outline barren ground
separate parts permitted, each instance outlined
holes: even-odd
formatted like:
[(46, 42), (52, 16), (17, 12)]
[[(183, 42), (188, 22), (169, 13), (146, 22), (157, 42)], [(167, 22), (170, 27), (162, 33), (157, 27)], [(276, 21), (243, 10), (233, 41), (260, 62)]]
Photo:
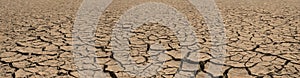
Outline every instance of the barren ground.
[[(113, 0), (112, 4), (110, 4), (100, 18), (99, 24), (95, 36), (96, 40), (94, 44), (97, 57), (97, 62), (108, 78), (141, 78), (130, 74), (119, 65), (117, 60), (113, 57), (115, 54), (111, 50), (110, 42), (112, 29), (122, 14), (127, 10), (136, 5), (147, 2), (161, 2), (172, 6), (185, 15), (192, 26), (196, 28), (195, 31), (200, 44), (200, 51), (194, 55), (201, 55), (200, 59), (192, 60), (200, 66), (197, 67), (196, 78), (201, 78), (206, 75), (210, 77), (247, 78), (296, 78), (300, 77), (300, 8), (300, 0), (215, 0), (220, 11), (226, 30), (226, 55), (225, 62), (221, 64), (212, 61), (213, 57), (210, 55), (211, 47), (211, 41), (207, 26), (201, 15), (192, 4), (185, 0)], [(0, 0), (0, 74), (0, 78), (21, 78), (25, 77), (32, 78), (78, 78), (79, 75), (74, 64), (72, 52), (72, 28), (76, 16), (75, 15), (82, 1), (80, 0)], [(150, 73), (146, 76), (161, 78), (170, 78), (174, 77), (179, 67), (181, 58), (179, 49), (180, 47), (176, 37), (169, 28), (158, 23), (147, 23), (142, 26), (132, 31), (135, 35), (129, 38), (131, 49), (130, 55), (135, 61), (139, 65), (147, 64), (151, 62), (148, 52), (152, 50), (156, 43), (160, 43), (167, 51), (159, 57), (164, 57), (162, 67), (154, 73)], [(212, 73), (207, 69), (208, 65), (214, 65), (223, 67), (222, 73)]]

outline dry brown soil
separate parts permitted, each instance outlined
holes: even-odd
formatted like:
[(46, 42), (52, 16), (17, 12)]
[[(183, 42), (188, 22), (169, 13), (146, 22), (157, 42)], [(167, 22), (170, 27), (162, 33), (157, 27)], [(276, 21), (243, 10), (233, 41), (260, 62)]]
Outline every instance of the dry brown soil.
[[(95, 34), (96, 42), (95, 47), (98, 61), (97, 62), (103, 69), (108, 78), (140, 78), (140, 77), (128, 74), (118, 63), (113, 57), (113, 53), (109, 44), (110, 42), (112, 29), (119, 18), (125, 11), (136, 5), (147, 2), (161, 2), (173, 6), (180, 12), (186, 15), (192, 26), (196, 28), (195, 30), (201, 50), (197, 54), (201, 55), (201, 59), (193, 60), (198, 63), (199, 67), (196, 73), (196, 78), (201, 78), (206, 75), (210, 77), (247, 78), (296, 78), (300, 77), (300, 8), (300, 0), (215, 0), (220, 11), (226, 30), (226, 55), (225, 62), (221, 64), (213, 62), (210, 54), (211, 48), (211, 41), (209, 32), (205, 22), (200, 14), (193, 5), (186, 0), (113, 0), (100, 18), (99, 25)], [(75, 15), (82, 1), (80, 0), (0, 0), (0, 78), (78, 78), (79, 75), (74, 64), (72, 52), (72, 28), (76, 16)], [(178, 41), (169, 28), (158, 23), (147, 23), (137, 29), (133, 30), (134, 36), (130, 37), (131, 43), (130, 45), (132, 50), (130, 54), (137, 64), (146, 64), (150, 62), (147, 52), (155, 43), (161, 43), (167, 51), (167, 55), (162, 67), (163, 69), (157, 71), (155, 75), (151, 75), (151, 77), (164, 78), (173, 78), (178, 68), (181, 60)], [(207, 64), (221, 66), (224, 68), (221, 73), (212, 73), (207, 68)]]

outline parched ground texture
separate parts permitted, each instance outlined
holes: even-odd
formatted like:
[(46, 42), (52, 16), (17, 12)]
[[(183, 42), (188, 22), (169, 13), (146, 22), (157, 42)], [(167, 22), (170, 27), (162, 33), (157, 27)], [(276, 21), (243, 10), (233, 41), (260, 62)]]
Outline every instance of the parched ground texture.
[[(188, 20), (195, 29), (198, 42), (201, 46), (199, 51), (191, 55), (201, 55), (199, 59), (191, 59), (193, 63), (198, 65), (196, 74), (196, 78), (201, 78), (206, 76), (210, 77), (239, 78), (300, 78), (300, 0), (215, 0), (216, 4), (220, 11), (226, 30), (226, 40), (224, 45), (226, 46), (225, 63), (215, 63), (211, 54), (211, 40), (207, 25), (201, 15), (192, 4), (185, 0), (114, 0), (103, 13), (100, 18), (95, 35), (95, 45), (93, 45), (97, 56), (97, 63), (103, 70), (107, 78), (142, 78), (139, 76), (133, 75), (124, 69), (114, 57), (110, 43), (111, 36), (113, 28), (123, 13), (134, 6), (147, 2), (162, 2), (175, 8), (186, 16)], [(76, 15), (82, 1), (80, 0), (0, 0), (0, 78), (78, 78), (79, 74), (76, 68), (74, 61), (72, 41), (72, 29)], [(174, 33), (168, 27), (158, 23), (153, 23), (149, 22), (144, 24), (131, 32), (135, 35), (129, 38), (131, 51), (130, 56), (135, 61), (137, 65), (143, 65), (151, 63), (153, 61), (149, 54), (150, 50), (154, 50), (158, 43), (165, 49), (164, 53), (157, 56), (163, 57), (163, 62), (161, 68), (154, 72), (150, 72), (144, 76), (155, 78), (173, 78), (180, 66), (180, 62), (182, 58), (179, 51), (180, 45)], [(211, 70), (208, 70), (207, 65), (222, 66), (222, 73), (211, 73)]]

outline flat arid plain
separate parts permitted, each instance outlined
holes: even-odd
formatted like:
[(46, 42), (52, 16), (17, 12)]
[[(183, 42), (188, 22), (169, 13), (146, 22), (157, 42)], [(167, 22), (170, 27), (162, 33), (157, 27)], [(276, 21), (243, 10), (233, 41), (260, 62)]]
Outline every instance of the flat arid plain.
[[(82, 42), (87, 42), (80, 45), (73, 45), (77, 43), (74, 34), (74, 23), (81, 20), (76, 20), (77, 15), (83, 1), (81, 0), (0, 0), (0, 78), (102, 78), (199, 78), (300, 78), (300, 0), (214, 0), (218, 10), (224, 26), (224, 39), (223, 44), (214, 45), (214, 41), (207, 22), (204, 17), (189, 0), (113, 0), (102, 13), (100, 16), (90, 17), (91, 18), (99, 17), (97, 25), (93, 30), (92, 37), (77, 38)], [(129, 32), (133, 35), (126, 39), (130, 50), (127, 54), (112, 52), (119, 47), (112, 46), (113, 30), (119, 20), (126, 11), (136, 6), (148, 2), (152, 2), (161, 3), (172, 7), (182, 14), (188, 21), (196, 36), (196, 43), (190, 45), (186, 48), (177, 35), (183, 31), (175, 31), (174, 33), (170, 27), (159, 22), (147, 22)], [(217, 52), (215, 46), (224, 46), (222, 50), (224, 53), (221, 57), (217, 57), (211, 52)], [(181, 49), (195, 49), (196, 49), (184, 56)], [(92, 56), (88, 59), (75, 60), (81, 56)], [(85, 22), (82, 22), (77, 25), (83, 26)], [(76, 57), (76, 52), (83, 53), (78, 55)], [(199, 46), (194, 46), (194, 44), (200, 44)], [(183, 40), (188, 40), (191, 38), (187, 38)], [(92, 52), (90, 54), (83, 52)], [(89, 47), (81, 47), (85, 45)], [(86, 68), (85, 70), (80, 68)]]

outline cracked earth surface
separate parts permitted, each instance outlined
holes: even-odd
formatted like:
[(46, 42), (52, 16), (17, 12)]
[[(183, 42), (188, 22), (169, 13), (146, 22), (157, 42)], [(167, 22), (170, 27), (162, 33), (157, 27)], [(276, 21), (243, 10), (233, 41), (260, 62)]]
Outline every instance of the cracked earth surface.
[[(215, 62), (215, 59), (210, 52), (212, 51), (212, 42), (207, 24), (201, 15), (192, 4), (185, 0), (114, 0), (101, 15), (93, 39), (95, 42), (92, 47), (85, 49), (95, 51), (98, 66), (102, 68), (107, 78), (140, 78), (144, 77), (163, 78), (171, 78), (175, 77), (184, 78), (187, 76), (177, 76), (177, 73), (182, 74), (190, 74), (189, 70), (195, 70), (194, 74), (196, 78), (208, 77), (249, 78), (296, 78), (300, 77), (300, 23), (300, 0), (254, 0), (250, 1), (242, 0), (215, 0), (216, 4), (220, 11), (226, 30), (226, 40), (224, 45), (226, 46), (225, 61), (222, 63)], [(16, 0), (1, 0), (0, 7), (1, 12), (0, 15), (0, 44), (0, 78), (76, 78), (80, 77), (75, 65), (73, 52), (72, 29), (78, 9), (82, 1), (80, 0), (28, 0), (24, 1)], [(130, 52), (128, 58), (132, 58), (132, 61), (138, 66), (149, 66), (137, 75), (132, 71), (137, 69), (130, 70), (122, 65), (116, 53), (113, 52), (113, 45), (111, 47), (112, 31), (122, 14), (134, 6), (147, 2), (160, 2), (172, 6), (184, 15), (193, 27), (199, 44), (197, 52), (193, 52), (189, 57), (194, 57), (198, 56), (198, 59), (188, 58), (181, 67), (182, 54), (180, 50), (181, 46), (180, 41), (168, 26), (155, 22), (147, 22), (131, 31), (133, 34), (129, 39)], [(212, 73), (212, 70), (208, 70), (208, 66), (220, 66), (224, 69), (219, 73)], [(181, 73), (177, 71), (189, 67), (189, 65), (197, 66), (192, 69), (187, 69)]]

